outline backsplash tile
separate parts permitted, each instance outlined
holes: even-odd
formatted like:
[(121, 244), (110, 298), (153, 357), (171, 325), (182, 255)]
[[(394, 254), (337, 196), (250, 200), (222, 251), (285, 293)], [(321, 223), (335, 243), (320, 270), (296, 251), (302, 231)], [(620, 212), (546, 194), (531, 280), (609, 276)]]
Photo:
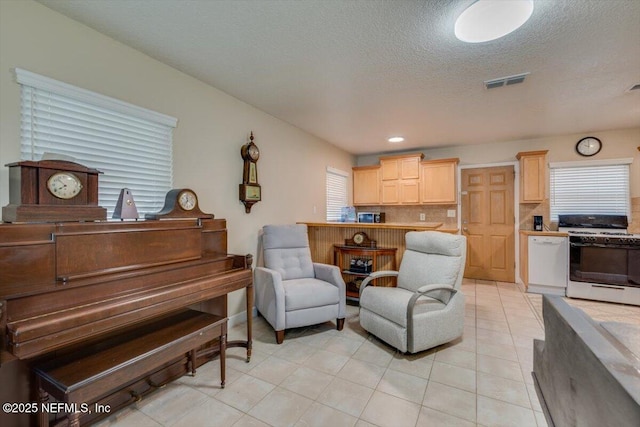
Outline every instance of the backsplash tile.
[(413, 206), (373, 206), (369, 207), (359, 206), (357, 209), (358, 212), (385, 212), (385, 221), (388, 223), (420, 223), (420, 213), (425, 213), (425, 222), (441, 222), (448, 227), (457, 227), (457, 217), (447, 217), (447, 210), (455, 210), (457, 215), (457, 205), (445, 205), (431, 206), (427, 205)]

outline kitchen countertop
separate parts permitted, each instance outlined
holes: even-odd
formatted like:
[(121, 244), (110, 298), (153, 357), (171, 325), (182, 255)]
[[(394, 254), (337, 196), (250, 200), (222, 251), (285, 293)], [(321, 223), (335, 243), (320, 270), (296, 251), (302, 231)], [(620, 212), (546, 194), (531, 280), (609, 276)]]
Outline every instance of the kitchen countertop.
[(566, 232), (554, 231), (543, 231), (523, 230), (519, 230), (519, 231), (521, 235), (532, 236), (548, 236), (563, 237), (567, 237), (568, 233)]
[(308, 226), (325, 227), (353, 228), (390, 229), (419, 230), (417, 231), (430, 230), (436, 230), (451, 233), (457, 233), (457, 228), (441, 228), (444, 223), (438, 222), (428, 222), (406, 223), (358, 223), (336, 222), (299, 222)]

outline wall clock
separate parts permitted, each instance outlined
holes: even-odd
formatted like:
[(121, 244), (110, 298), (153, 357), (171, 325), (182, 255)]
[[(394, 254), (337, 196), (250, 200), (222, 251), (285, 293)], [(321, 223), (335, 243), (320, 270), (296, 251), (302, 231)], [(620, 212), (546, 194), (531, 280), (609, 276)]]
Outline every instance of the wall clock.
[(208, 218), (213, 219), (215, 215), (205, 213), (201, 211), (198, 205), (198, 199), (196, 193), (190, 189), (172, 189), (166, 194), (163, 208), (159, 212), (155, 213), (145, 214), (145, 219), (151, 220), (183, 218)]
[(258, 182), (257, 163), (260, 155), (260, 151), (253, 141), (254, 139), (252, 131), (250, 137), (250, 142), (241, 147), (241, 156), (244, 162), (243, 173), (243, 183), (239, 185), (239, 199), (244, 204), (246, 213), (250, 213), (252, 206), (261, 200), (261, 188)]
[(576, 145), (575, 149), (580, 155), (588, 157), (593, 156), (599, 153), (602, 148), (602, 144), (601, 140), (595, 137), (586, 137), (579, 140)]
[(70, 221), (90, 221), (106, 219), (106, 210), (98, 205), (98, 177), (101, 172), (74, 162), (58, 160), (43, 160), (39, 161), (24, 161), (7, 164), (9, 168), (9, 204), (2, 209), (2, 220), (6, 222), (47, 222)]

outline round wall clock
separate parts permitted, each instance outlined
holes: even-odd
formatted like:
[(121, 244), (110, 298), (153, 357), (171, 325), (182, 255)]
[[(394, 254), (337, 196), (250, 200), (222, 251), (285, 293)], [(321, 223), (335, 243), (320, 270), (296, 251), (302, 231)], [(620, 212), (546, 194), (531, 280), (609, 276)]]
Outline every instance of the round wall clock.
[(600, 152), (602, 148), (602, 144), (601, 140), (595, 137), (586, 137), (579, 140), (576, 145), (576, 150), (578, 154), (588, 157), (593, 156)]
[(83, 186), (79, 178), (71, 172), (57, 172), (50, 176), (47, 182), (47, 190), (55, 197), (61, 199), (71, 199), (77, 196), (82, 190)]

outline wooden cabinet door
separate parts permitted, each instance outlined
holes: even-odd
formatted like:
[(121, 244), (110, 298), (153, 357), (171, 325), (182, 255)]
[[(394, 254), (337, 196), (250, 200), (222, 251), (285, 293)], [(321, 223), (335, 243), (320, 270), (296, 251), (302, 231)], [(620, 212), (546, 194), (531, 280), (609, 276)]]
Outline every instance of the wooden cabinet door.
[(540, 203), (544, 201), (546, 196), (546, 155), (547, 151), (538, 151), (534, 152), (528, 152), (518, 153), (517, 157), (520, 163), (520, 203)]
[(400, 178), (400, 171), (398, 159), (380, 159), (381, 173), (381, 180), (383, 181), (392, 180), (396, 180)]
[(420, 202), (427, 204), (457, 204), (457, 195), (456, 176), (458, 159), (443, 159), (445, 160), (430, 161), (421, 163), (421, 193)]
[(382, 204), (400, 204), (400, 195), (399, 180), (392, 180), (390, 181), (382, 181), (381, 186), (381, 191), (382, 195), (381, 200)]
[(353, 167), (353, 201), (354, 205), (376, 205), (380, 203), (380, 167), (376, 166), (372, 167)]
[(400, 165), (400, 179), (420, 179), (420, 163), (421, 157), (415, 156), (399, 159)]
[(420, 185), (418, 179), (409, 179), (407, 180), (401, 180), (399, 184), (400, 184), (400, 204), (420, 204), (420, 190), (419, 192)]

